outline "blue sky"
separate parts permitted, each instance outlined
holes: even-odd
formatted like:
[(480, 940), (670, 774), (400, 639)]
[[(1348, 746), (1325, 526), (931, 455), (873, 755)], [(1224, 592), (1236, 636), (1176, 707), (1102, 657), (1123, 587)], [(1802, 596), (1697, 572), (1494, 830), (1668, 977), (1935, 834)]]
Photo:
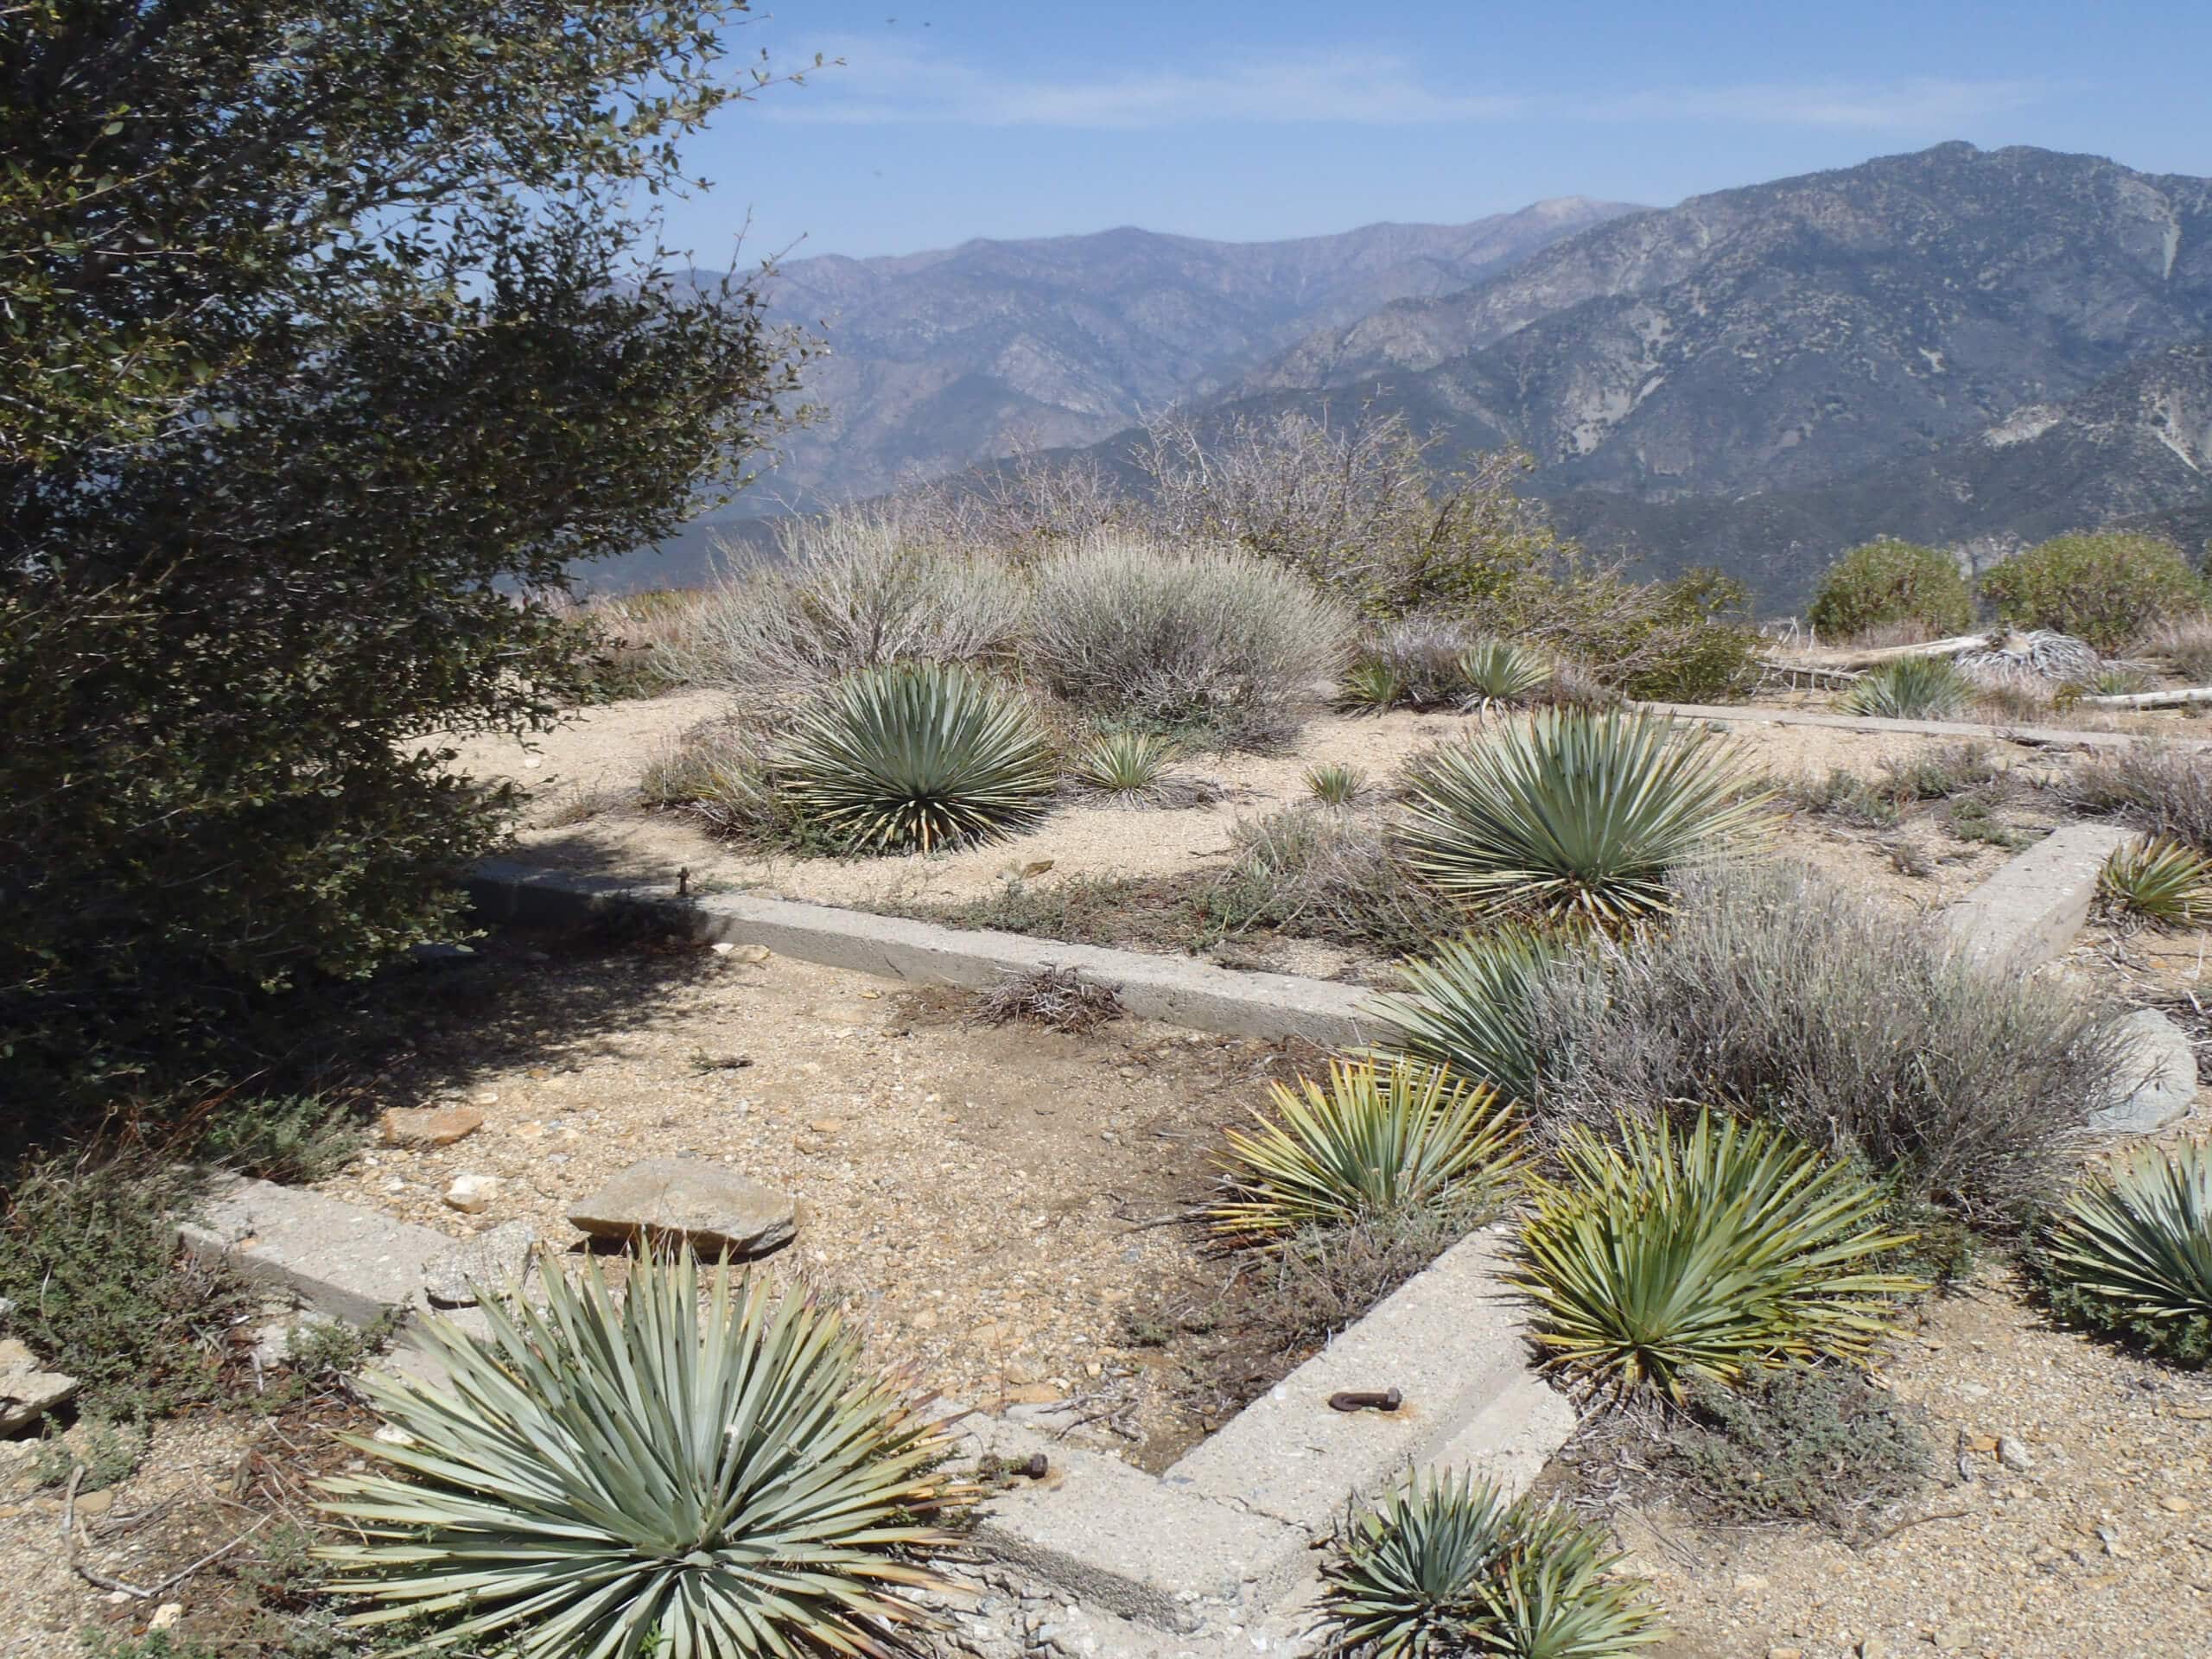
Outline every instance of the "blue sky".
[(709, 265), (728, 264), (736, 228), (751, 219), (742, 256), (902, 253), (966, 240), (1087, 232), (1126, 224), (1231, 240), (1327, 232), (1381, 219), (1457, 221), (1567, 194), (1667, 205), (1692, 194), (1957, 139), (2094, 151), (2145, 170), (2212, 175), (2203, 69), (2212, 60), (2212, 5), (2179, 3), (1954, 5), (1870, 3), (1477, 4), (1408, 0), (1333, 3), (1134, 0), (1090, 7), (1022, 0), (794, 0), (770, 8), (731, 35), (740, 60), (766, 49), (772, 67), (797, 67), (817, 52), (844, 61), (723, 111), (686, 149), (687, 163), (716, 187), (669, 210), (665, 239)]

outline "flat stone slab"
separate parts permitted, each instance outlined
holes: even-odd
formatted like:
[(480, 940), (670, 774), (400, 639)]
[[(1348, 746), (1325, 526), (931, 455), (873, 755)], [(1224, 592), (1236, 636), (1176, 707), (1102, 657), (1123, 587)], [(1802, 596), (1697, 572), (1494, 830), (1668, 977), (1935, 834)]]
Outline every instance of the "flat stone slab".
[(307, 1306), (365, 1325), (390, 1306), (420, 1306), (425, 1268), (454, 1248), (450, 1236), (303, 1188), (286, 1187), (259, 1180), (239, 1180), (219, 1191), (179, 1224), (180, 1237), (194, 1251), (221, 1257), (252, 1278), (281, 1285), (298, 1296)]
[(731, 893), (679, 898), (669, 886), (625, 882), (495, 859), (477, 865), (466, 884), (477, 910), (497, 921), (571, 926), (595, 918), (644, 914), (658, 928), (702, 941), (764, 946), (775, 954), (882, 977), (988, 989), (1012, 976), (1049, 967), (1071, 969), (1113, 989), (1129, 1014), (1196, 1029), (1264, 1039), (1298, 1037), (1327, 1047), (1349, 1048), (1364, 1041), (1373, 1022), (1359, 988), (1293, 976), (1233, 970), (1182, 958), (1039, 939), (987, 930), (961, 929), (852, 910)]
[(568, 1218), (575, 1227), (595, 1237), (648, 1243), (682, 1239), (702, 1255), (759, 1256), (789, 1245), (796, 1233), (796, 1205), (791, 1198), (715, 1165), (677, 1159), (648, 1159), (632, 1165), (611, 1179), (599, 1192), (569, 1208)]
[(2212, 740), (2171, 737), (2163, 734), (2133, 734), (2074, 730), (2058, 727), (1884, 718), (1807, 710), (1793, 710), (1745, 705), (1701, 705), (1643, 702), (1635, 707), (1688, 720), (1713, 720), (1729, 723), (1792, 725), (1847, 730), (1867, 734), (1978, 738), (2018, 742), (2041, 747), (2076, 747), (2085, 748), (2122, 748), (2152, 741), (2177, 749), (2196, 750), (2212, 747)]
[(78, 1379), (61, 1373), (45, 1370), (35, 1355), (18, 1338), (0, 1339), (0, 1433), (13, 1433), (37, 1424), (47, 1413), (72, 1399), (80, 1387)]
[(525, 1220), (509, 1221), (456, 1245), (424, 1267), (423, 1287), (431, 1306), (440, 1309), (472, 1306), (479, 1300), (479, 1290), (496, 1294), (510, 1285), (518, 1285), (530, 1268), (541, 1239), (536, 1227)]
[(956, 1426), (965, 1454), (1020, 1464), (1039, 1452), (1047, 1458), (1047, 1474), (1039, 1481), (1017, 1477), (988, 1497), (976, 1535), (978, 1545), (1071, 1592), (1081, 1604), (1167, 1630), (1182, 1631), (1239, 1617), (1274, 1600), (1290, 1587), (1306, 1565), (1311, 1545), (1305, 1533), (1269, 1517), (1166, 1486), (1160, 1478), (1114, 1459), (988, 1416), (971, 1414)]
[(2086, 921), (2096, 893), (2098, 876), (2113, 850), (2137, 836), (2134, 831), (2111, 823), (2080, 823), (2063, 826), (1997, 870), (1965, 899), (1944, 912), (1944, 924), (1970, 960), (2027, 970), (2041, 965), (2064, 950)]
[(2188, 1113), (2195, 1104), (2198, 1084), (2198, 1070), (2195, 1052), (2185, 1033), (2165, 1015), (2153, 1009), (2139, 1009), (2122, 1022), (2128, 1034), (2129, 1063), (2120, 1079), (2127, 1091), (2118, 1100), (2090, 1113), (2087, 1126), (2093, 1133), (2115, 1135), (2150, 1134)]
[[(1433, 1459), (1486, 1409), (1532, 1377), (1522, 1304), (1501, 1282), (1507, 1239), (1502, 1231), (1485, 1230), (1465, 1237), (1165, 1472), (1165, 1484), (1205, 1497), (1237, 1502), (1317, 1535), (1327, 1532), (1350, 1495), (1378, 1491), (1408, 1466)], [(1379, 1391), (1395, 1387), (1404, 1398), (1398, 1411), (1338, 1412), (1327, 1402), (1339, 1390)], [(1540, 1452), (1547, 1455), (1566, 1439), (1563, 1431)], [(1526, 1443), (1533, 1452), (1542, 1436), (1532, 1433)]]

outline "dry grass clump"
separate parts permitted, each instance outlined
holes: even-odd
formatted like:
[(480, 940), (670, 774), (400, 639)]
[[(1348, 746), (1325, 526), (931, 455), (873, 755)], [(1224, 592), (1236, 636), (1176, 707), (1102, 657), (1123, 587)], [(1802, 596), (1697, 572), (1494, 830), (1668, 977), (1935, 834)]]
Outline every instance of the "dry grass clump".
[(2120, 1009), (2062, 983), (1967, 961), (1929, 926), (1910, 927), (1808, 872), (1776, 865), (1685, 877), (1678, 913), (1664, 932), (1599, 957), (1571, 961), (1530, 994), (1533, 1051), (1542, 1057), (1538, 1125), (1584, 1122), (1609, 1133), (1618, 1116), (1648, 1122), (1700, 1099), (1778, 1122), (1829, 1156), (1859, 1160), (1914, 1198), (1940, 1201), (1979, 1222), (2013, 1221), (2062, 1185), (2070, 1148), (2094, 1103), (2109, 1097), (2126, 1064)]
[(2078, 763), (2061, 787), (2069, 804), (2080, 810), (2118, 816), (2158, 836), (2178, 838), (2200, 852), (2212, 855), (2212, 762), (2203, 756), (2148, 742), (2094, 753)]
[(1080, 1035), (1122, 1016), (1124, 1011), (1113, 988), (1084, 977), (1077, 969), (1047, 966), (1005, 977), (999, 984), (977, 995), (969, 1017), (972, 1024), (998, 1026), (1018, 1022)]
[(1338, 691), (1342, 700), (1353, 708), (1377, 712), (1394, 706), (1422, 709), (1456, 706), (1467, 694), (1459, 661), (1474, 639), (1471, 632), (1455, 620), (1431, 615), (1404, 616), (1371, 630), (1361, 644)]
[(2142, 640), (2138, 648), (2139, 654), (2166, 663), (2175, 673), (2191, 686), (2212, 685), (2212, 616), (2194, 613), (2159, 622)]
[(1264, 929), (1396, 955), (1421, 948), (1449, 914), (1449, 906), (1411, 873), (1389, 843), (1379, 813), (1306, 801), (1233, 827), (1231, 866), (1194, 895), (1204, 934), (1213, 939)]
[(979, 664), (1008, 657), (1024, 614), (1027, 595), (1019, 573), (988, 552), (927, 537), (893, 510), (855, 506), (791, 522), (774, 560), (756, 559), (733, 568), (702, 605), (683, 642), (665, 652), (687, 682), (727, 689), (742, 709), (779, 709), (856, 671), (904, 661)]
[(1175, 548), (1124, 536), (1096, 536), (1039, 566), (1020, 660), (1033, 682), (1085, 714), (1191, 734), (1230, 747), (1268, 747), (1293, 737), (1320, 700), (1317, 683), (1335, 674), (1350, 639), (1350, 614), (1294, 572), (1224, 544)]

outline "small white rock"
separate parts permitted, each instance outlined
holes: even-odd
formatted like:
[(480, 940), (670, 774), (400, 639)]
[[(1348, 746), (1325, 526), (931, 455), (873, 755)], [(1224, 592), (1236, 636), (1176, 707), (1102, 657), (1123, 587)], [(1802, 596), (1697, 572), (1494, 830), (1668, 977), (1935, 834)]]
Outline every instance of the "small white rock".
[(2017, 1471), (2027, 1469), (2031, 1465), (2032, 1457), (2024, 1443), (2014, 1437), (2008, 1435), (1999, 1438), (1998, 1458), (2002, 1466)]
[(149, 1631), (165, 1631), (175, 1626), (181, 1618), (185, 1611), (183, 1604), (176, 1602), (165, 1602), (157, 1607), (149, 1622)]
[(442, 1196), (447, 1205), (463, 1213), (476, 1214), (486, 1211), (497, 1193), (499, 1183), (497, 1178), (482, 1174), (465, 1173), (455, 1178)]

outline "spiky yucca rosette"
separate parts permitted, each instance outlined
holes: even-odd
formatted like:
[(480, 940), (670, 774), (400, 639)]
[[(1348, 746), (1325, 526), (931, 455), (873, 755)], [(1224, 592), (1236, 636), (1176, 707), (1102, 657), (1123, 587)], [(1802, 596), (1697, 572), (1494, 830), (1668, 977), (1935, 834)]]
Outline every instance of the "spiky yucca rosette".
[(541, 1275), (543, 1301), (486, 1299), (489, 1338), (480, 1344), (445, 1319), (429, 1320), (423, 1334), (448, 1375), (442, 1389), (371, 1378), (371, 1399), (401, 1440), (345, 1437), (378, 1471), (328, 1480), (321, 1508), (352, 1539), (321, 1549), (335, 1591), (371, 1603), (349, 1623), (424, 1622), (421, 1651), (480, 1647), (530, 1659), (611, 1659), (650, 1652), (667, 1659), (741, 1659), (748, 1655), (893, 1652), (899, 1629), (928, 1623), (909, 1592), (939, 1583), (925, 1558), (949, 1538), (931, 1519), (967, 1501), (969, 1492), (938, 1472), (945, 1444), (893, 1382), (863, 1370), (856, 1340), (830, 1313), (721, 1272), (702, 1303), (697, 1264), (688, 1256), (637, 1264), (618, 1303), (594, 1263), (577, 1285), (549, 1263)]

